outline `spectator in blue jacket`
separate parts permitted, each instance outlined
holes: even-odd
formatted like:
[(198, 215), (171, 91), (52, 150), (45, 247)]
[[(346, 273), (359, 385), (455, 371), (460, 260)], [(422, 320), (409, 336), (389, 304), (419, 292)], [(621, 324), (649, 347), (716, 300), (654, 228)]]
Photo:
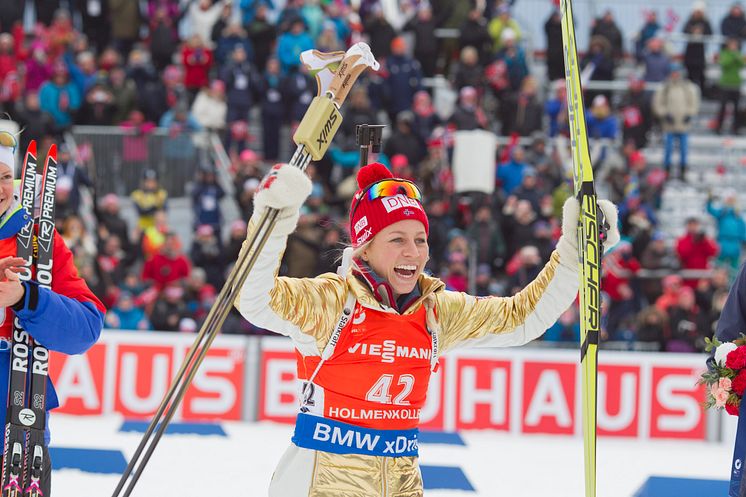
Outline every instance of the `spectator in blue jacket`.
[(391, 122), (395, 122), (395, 118), (398, 113), (411, 108), (415, 93), (421, 89), (422, 72), (418, 61), (406, 55), (406, 43), (402, 37), (398, 37), (391, 41), (391, 54), (386, 60), (386, 68), (388, 75), (384, 83), (384, 93), (388, 102), (387, 109)]
[(663, 39), (656, 37), (649, 39), (647, 46), (647, 50), (643, 56), (643, 62), (645, 69), (643, 79), (647, 82), (663, 82), (668, 76), (671, 69), (671, 58), (663, 51)]
[(497, 170), (497, 177), (501, 183), (503, 192), (507, 195), (512, 194), (515, 189), (522, 183), (525, 170), (529, 166), (524, 162), (525, 154), (523, 148), (517, 145), (511, 152), (509, 161), (500, 165)]
[(77, 86), (70, 81), (67, 67), (61, 62), (54, 65), (52, 79), (44, 83), (41, 87), (39, 93), (40, 106), (41, 110), (51, 115), (58, 130), (63, 130), (68, 128), (72, 124), (74, 113), (80, 108), (82, 98)]
[(746, 224), (737, 206), (737, 197), (735, 191), (726, 191), (723, 197), (723, 201), (721, 205), (716, 205), (713, 201), (712, 196), (709, 196), (706, 205), (708, 213), (712, 215), (715, 219), (717, 224), (717, 241), (720, 246), (720, 252), (718, 256), (718, 262), (725, 263), (735, 271), (739, 265), (743, 245), (746, 241)]
[(290, 25), (290, 30), (279, 37), (277, 47), (277, 56), (280, 62), (283, 73), (287, 73), (300, 65), (300, 55), (304, 50), (314, 49), (314, 43), (312, 38), (307, 34), (304, 22), (299, 18), (295, 18)]

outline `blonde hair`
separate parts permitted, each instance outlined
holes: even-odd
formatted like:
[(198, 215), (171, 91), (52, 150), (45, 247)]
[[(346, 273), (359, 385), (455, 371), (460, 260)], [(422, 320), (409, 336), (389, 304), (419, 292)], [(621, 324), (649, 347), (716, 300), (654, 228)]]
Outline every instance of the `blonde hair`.
[(17, 141), (14, 135), (9, 132), (5, 131), (0, 131), (0, 146), (11, 147), (14, 151), (17, 146)]

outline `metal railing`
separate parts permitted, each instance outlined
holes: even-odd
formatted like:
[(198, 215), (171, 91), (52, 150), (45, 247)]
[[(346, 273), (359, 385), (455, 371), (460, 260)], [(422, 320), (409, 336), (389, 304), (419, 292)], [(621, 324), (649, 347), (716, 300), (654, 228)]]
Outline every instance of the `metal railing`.
[(74, 126), (71, 132), (80, 156), (83, 160), (95, 184), (97, 195), (114, 193), (120, 196), (126, 196), (139, 186), (144, 170), (151, 169), (157, 172), (160, 185), (168, 191), (170, 197), (182, 197), (188, 192), (187, 185), (192, 181), (200, 165), (209, 163), (209, 136), (205, 133), (174, 132), (163, 128), (155, 128), (147, 132), (141, 132), (131, 128), (94, 126)]

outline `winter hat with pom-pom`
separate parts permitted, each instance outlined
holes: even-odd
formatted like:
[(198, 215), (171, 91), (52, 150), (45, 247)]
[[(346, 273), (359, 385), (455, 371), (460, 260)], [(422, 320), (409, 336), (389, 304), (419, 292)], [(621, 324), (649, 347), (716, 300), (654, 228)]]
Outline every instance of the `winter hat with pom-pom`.
[(430, 232), (427, 216), (421, 203), (421, 195), (416, 185), (410, 181), (395, 177), (382, 163), (372, 163), (361, 168), (357, 175), (358, 190), (353, 197), (350, 210), (350, 229), (353, 248), (357, 248), (369, 241), (384, 228), (396, 222), (410, 219), (420, 221), (424, 226), (426, 233)]

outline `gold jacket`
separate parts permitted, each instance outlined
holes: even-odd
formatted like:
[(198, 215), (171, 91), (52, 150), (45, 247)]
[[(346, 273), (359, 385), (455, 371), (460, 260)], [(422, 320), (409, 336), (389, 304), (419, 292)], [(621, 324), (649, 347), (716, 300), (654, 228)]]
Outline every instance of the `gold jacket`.
[[(424, 304), (428, 311), (428, 328), (438, 334), (441, 353), (456, 347), (498, 347), (522, 345), (542, 335), (574, 301), (579, 285), (577, 249), (570, 237), (563, 236), (548, 262), (535, 280), (514, 296), (477, 298), (464, 293), (445, 290), (444, 282), (422, 274), (418, 280), (422, 296), (403, 313), (410, 314)], [(330, 273), (313, 278), (289, 278), (276, 276), (292, 223), (285, 223), (285, 229), (274, 229), (234, 304), (246, 319), (256, 325), (290, 337), (302, 355), (321, 355), (343, 308), (347, 295), (350, 290), (364, 307), (396, 313), (376, 300), (367, 286), (350, 273), (345, 277)], [(316, 452), (308, 497), (417, 497), (422, 495), (422, 483), (415, 457), (379, 457)], [(249, 225), (249, 234), (253, 231), (257, 218), (256, 213)]]

